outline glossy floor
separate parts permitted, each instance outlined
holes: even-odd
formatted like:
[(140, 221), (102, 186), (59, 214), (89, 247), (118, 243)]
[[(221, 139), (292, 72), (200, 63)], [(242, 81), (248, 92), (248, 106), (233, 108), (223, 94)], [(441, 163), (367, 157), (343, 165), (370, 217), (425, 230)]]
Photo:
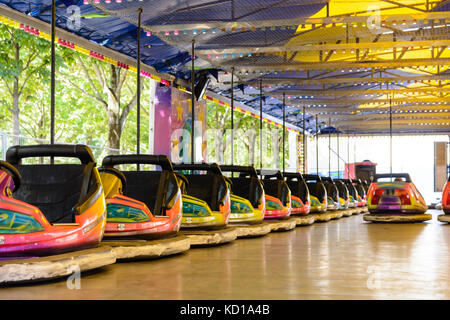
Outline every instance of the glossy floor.
[(230, 244), (217, 247), (193, 249), (178, 256), (151, 261), (114, 264), (94, 273), (82, 276), (80, 289), (68, 289), (65, 280), (17, 287), (0, 288), (0, 299), (403, 299), (450, 299), (450, 274), (449, 261), (450, 225), (438, 223), (435, 211), (432, 221), (419, 224), (373, 224), (364, 222), (361, 215), (298, 228), (288, 232), (270, 234), (262, 238), (237, 240)]

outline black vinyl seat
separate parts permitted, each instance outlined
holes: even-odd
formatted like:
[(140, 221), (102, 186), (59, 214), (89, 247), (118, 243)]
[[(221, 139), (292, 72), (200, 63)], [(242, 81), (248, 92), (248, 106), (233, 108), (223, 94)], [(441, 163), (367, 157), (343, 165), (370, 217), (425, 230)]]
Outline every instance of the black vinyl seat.
[[(6, 156), (6, 160), (17, 168), (22, 178), (20, 188), (14, 190), (14, 198), (38, 207), (50, 224), (61, 223), (75, 223), (75, 214), (82, 214), (78, 211), (79, 206), (86, 200), (88, 195), (93, 193), (101, 187), (100, 181), (92, 174), (95, 164), (91, 151), (87, 146), (81, 145), (56, 145), (14, 146), (8, 149)], [(26, 165), (21, 164), (23, 158), (36, 157), (50, 157), (53, 156), (73, 158), (78, 158), (82, 164), (48, 164)]]
[(327, 196), (331, 198), (335, 202), (339, 202), (339, 190), (335, 182), (332, 178), (326, 177), (324, 178), (322, 178), (322, 180), (325, 186), (327, 192)]
[(340, 197), (345, 201), (349, 199), (349, 192), (347, 187), (344, 182), (343, 182), (340, 180), (335, 180), (335, 183), (338, 189), (339, 193), (339, 197)]
[(306, 174), (303, 176), (306, 182), (311, 195), (315, 196), (321, 203), (327, 198), (327, 193), (326, 188), (320, 176), (316, 175), (312, 175)]
[(301, 199), (303, 203), (309, 202), (310, 192), (308, 187), (305, 181), (300, 173), (285, 173), (284, 175), (286, 178), (286, 183), (287, 183), (290, 190), (291, 190), (291, 194)]
[(71, 223), (75, 222), (75, 213), (72, 209), (77, 203), (79, 199), (84, 175), (83, 173), (84, 165), (20, 165), (17, 167), (22, 177), (21, 187), (13, 194), (15, 199), (23, 201), (39, 208), (51, 224), (56, 223)]

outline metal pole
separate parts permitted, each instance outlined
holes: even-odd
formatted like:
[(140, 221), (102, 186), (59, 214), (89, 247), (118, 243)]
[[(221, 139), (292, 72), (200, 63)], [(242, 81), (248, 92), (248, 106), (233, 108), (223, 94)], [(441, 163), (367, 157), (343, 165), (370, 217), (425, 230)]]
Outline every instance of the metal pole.
[(340, 179), (340, 165), (339, 161), (340, 159), (339, 142), (339, 132), (337, 132), (337, 167), (338, 175), (338, 179)]
[[(141, 83), (141, 79), (140, 75), (141, 71), (141, 22), (142, 8), (138, 8), (138, 19), (137, 42), (137, 94), (136, 98), (138, 99), (136, 100), (137, 114), (137, 154), (140, 154), (140, 107)], [(139, 170), (139, 164), (137, 169)]]
[(262, 139), (263, 121), (263, 114), (262, 99), (263, 95), (262, 88), (262, 77), (260, 80), (260, 161), (261, 179), (262, 177), (262, 171), (263, 163), (262, 159), (263, 155), (262, 148)]
[(195, 153), (194, 155), (195, 149), (194, 145), (195, 139), (194, 140), (195, 128), (194, 130), (195, 117), (195, 69), (194, 71), (195, 65), (195, 39), (192, 39), (192, 53), (191, 60), (192, 64), (191, 77), (191, 163), (193, 164), (195, 161)]
[(349, 167), (350, 161), (349, 163), (350, 159), (350, 150), (349, 152), (350, 145), (349, 141), (350, 141), (349, 137), (351, 136), (347, 135), (347, 171), (348, 179), (350, 179), (350, 172)]
[[(51, 19), (51, 97), (50, 114), (51, 122), (50, 127), (51, 125), (50, 131), (51, 129), (50, 136), (50, 143), (53, 145), (55, 142), (55, 73), (56, 69), (55, 62), (55, 46), (56, 12), (56, 7), (55, 0), (52, 0)], [(54, 157), (50, 157), (51, 164), (54, 164)]]
[(329, 149), (329, 177), (331, 177), (331, 129), (330, 131), (331, 127), (331, 117), (329, 117), (329, 147), (328, 145)]
[(282, 158), (283, 162), (282, 166), (283, 172), (284, 175), (285, 171), (285, 110), (286, 104), (285, 97), (285, 93), (283, 93), (283, 130), (282, 139), (283, 139), (282, 143), (283, 156)]
[(392, 97), (391, 95), (389, 106), (390, 118), (389, 116), (390, 130), (390, 176), (392, 182), (392, 99), (391, 101)]
[(306, 138), (305, 121), (306, 115), (305, 110), (305, 106), (303, 106), (303, 173), (306, 174)]
[[(232, 67), (231, 76), (231, 165), (235, 164), (234, 163), (234, 67)], [(231, 174), (233, 178), (233, 171)]]
[(317, 175), (319, 175), (319, 168), (318, 151), (318, 116), (316, 113), (316, 167)]

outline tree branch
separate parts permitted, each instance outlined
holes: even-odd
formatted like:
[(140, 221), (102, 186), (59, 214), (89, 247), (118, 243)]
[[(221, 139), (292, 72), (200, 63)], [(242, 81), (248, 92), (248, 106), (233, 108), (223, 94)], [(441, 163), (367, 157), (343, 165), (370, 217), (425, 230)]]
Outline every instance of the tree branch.
[(57, 73), (63, 76), (63, 81), (64, 81), (69, 84), (74, 88), (80, 92), (88, 96), (97, 101), (103, 106), (106, 108), (107, 108), (107, 104), (104, 100), (97, 97), (91, 94), (84, 90), (74, 83), (72, 81), (68, 80), (69, 76), (57, 71)]

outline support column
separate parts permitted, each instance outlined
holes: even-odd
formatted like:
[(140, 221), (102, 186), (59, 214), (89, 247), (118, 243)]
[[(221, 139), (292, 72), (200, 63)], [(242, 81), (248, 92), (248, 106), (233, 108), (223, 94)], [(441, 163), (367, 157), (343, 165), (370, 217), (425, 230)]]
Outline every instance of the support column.
[(191, 68), (192, 66), (191, 75), (191, 163), (195, 162), (195, 125), (195, 87), (195, 39), (192, 39), (192, 52), (191, 61), (192, 63)]
[(319, 152), (318, 151), (318, 116), (317, 113), (315, 118), (316, 126), (316, 172), (318, 176), (319, 174), (319, 163), (318, 156)]
[[(140, 109), (141, 83), (141, 79), (140, 75), (141, 71), (141, 22), (142, 8), (138, 8), (138, 18), (137, 41), (137, 93), (136, 98), (137, 98), (136, 102), (137, 114), (137, 144), (136, 148), (137, 154), (140, 154)], [(139, 164), (137, 169), (139, 170)]]
[(156, 89), (157, 83), (154, 79), (150, 79), (150, 86), (149, 90), (150, 90), (149, 94), (150, 94), (149, 115), (149, 130), (148, 153), (150, 154), (154, 154), (154, 147), (155, 139), (154, 141), (155, 131), (155, 110), (156, 104), (155, 106)]
[[(231, 165), (235, 164), (234, 163), (234, 67), (232, 67), (231, 76)], [(233, 171), (231, 174), (233, 178)]]
[(282, 143), (282, 149), (283, 153), (282, 160), (283, 161), (282, 165), (283, 175), (285, 172), (285, 109), (286, 105), (285, 97), (285, 93), (283, 93), (283, 126)]
[[(55, 62), (55, 51), (56, 15), (56, 5), (55, 0), (52, 0), (51, 17), (51, 88), (50, 115), (50, 119), (51, 123), (50, 124), (50, 143), (52, 146), (55, 142), (55, 84), (55, 73), (56, 69)], [(54, 157), (50, 157), (51, 164), (54, 164)]]
[[(263, 128), (263, 113), (262, 100), (263, 96), (262, 85), (262, 77), (260, 80), (260, 170), (262, 171), (263, 163), (262, 159), (263, 155), (262, 147), (263, 145), (262, 140), (263, 136), (262, 132)], [(262, 172), (261, 173), (261, 179), (262, 177)]]
[(303, 106), (303, 173), (306, 174), (306, 128), (305, 130), (306, 119), (305, 106)]

